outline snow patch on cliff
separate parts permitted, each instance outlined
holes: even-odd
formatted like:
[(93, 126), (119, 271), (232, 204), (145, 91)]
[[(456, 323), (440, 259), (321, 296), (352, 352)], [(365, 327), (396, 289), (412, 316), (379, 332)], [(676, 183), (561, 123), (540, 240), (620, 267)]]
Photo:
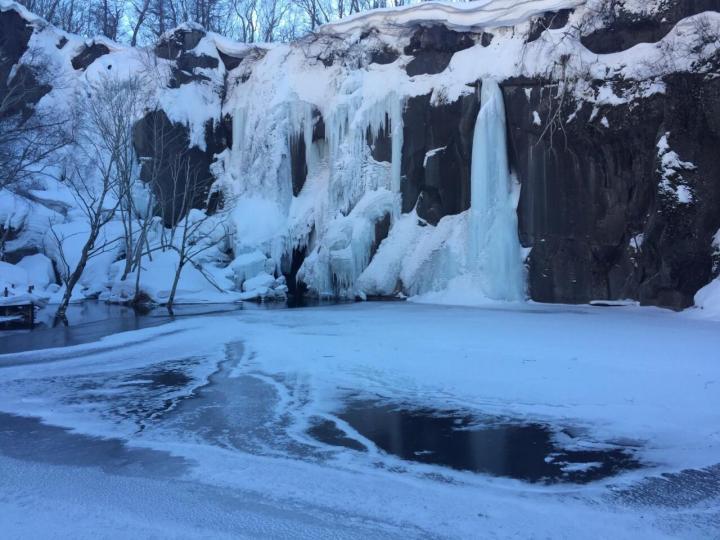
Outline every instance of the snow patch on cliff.
[(692, 171), (697, 168), (693, 163), (681, 160), (678, 154), (671, 149), (668, 141), (669, 133), (665, 133), (661, 138), (657, 144), (660, 167), (659, 171), (661, 176), (660, 188), (662, 192), (671, 196), (680, 204), (688, 204), (693, 202), (693, 197), (691, 189), (685, 182), (681, 172), (684, 171)]

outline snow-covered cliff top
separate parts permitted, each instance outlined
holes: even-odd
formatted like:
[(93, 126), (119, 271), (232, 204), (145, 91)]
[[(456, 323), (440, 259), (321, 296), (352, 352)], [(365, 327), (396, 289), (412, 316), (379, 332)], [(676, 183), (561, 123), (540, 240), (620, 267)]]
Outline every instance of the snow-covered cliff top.
[(455, 3), (434, 1), (394, 8), (382, 8), (356, 14), (322, 26), (321, 33), (347, 33), (366, 28), (404, 27), (427, 24), (441, 23), (454, 30), (473, 30), (509, 26), (524, 22), (530, 18), (543, 13), (575, 8), (586, 3), (586, 0), (479, 0), (466, 3)]

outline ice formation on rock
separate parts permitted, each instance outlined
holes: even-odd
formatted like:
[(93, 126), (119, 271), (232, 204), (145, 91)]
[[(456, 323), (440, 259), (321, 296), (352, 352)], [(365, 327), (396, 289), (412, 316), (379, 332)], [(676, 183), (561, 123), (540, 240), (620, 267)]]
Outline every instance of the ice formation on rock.
[[(78, 70), (72, 62), (90, 49), (84, 39), (57, 30), (8, 0), (0, 0), (0, 17), (31, 31), (27, 51), (41, 51), (49, 60), (42, 82), (60, 81), (36, 105), (55, 111), (68, 106), (109, 73), (122, 79), (136, 74), (147, 79), (145, 110), (156, 111), (178, 135), (201, 168), (210, 196), (197, 204), (211, 206), (225, 235), (196, 260), (198, 276), (180, 283), (188, 301), (239, 298), (254, 284), (280, 294), (302, 282), (315, 294), (360, 297), (379, 295), (431, 296), (434, 302), (462, 298), (520, 300), (525, 294), (522, 242), (528, 251), (528, 290), (534, 301), (585, 302), (597, 298), (638, 298), (647, 303), (685, 308), (692, 293), (718, 273), (708, 262), (709, 232), (717, 231), (714, 184), (703, 181), (715, 172), (711, 123), (698, 122), (691, 135), (671, 111), (714, 111), (715, 92), (698, 91), (716, 81), (696, 76), (716, 71), (717, 44), (706, 36), (720, 28), (720, 12), (700, 13), (679, 0), (623, 1), (625, 12), (661, 17), (652, 40), (636, 43), (631, 31), (621, 45), (613, 43), (629, 15), (604, 17), (602, 9), (617, 4), (608, 0), (481, 0), (470, 3), (429, 2), (359, 14), (328, 25), (292, 43), (240, 44), (194, 27), (182, 27), (161, 38), (184, 43), (175, 58), (102, 40), (108, 51)], [(48, 244), (47, 228), (70, 239), (63, 250), (73, 260), (77, 251), (74, 241), (88, 232), (73, 198), (56, 178), (63, 156), (54, 156), (47, 176), (15, 191), (0, 189), (0, 222), (10, 234), (3, 249), (12, 261), (41, 252), (63, 273), (59, 250)], [(81, 280), (77, 298), (107, 293), (120, 298), (135, 285), (121, 282), (122, 249), (96, 257)], [(151, 298), (159, 297), (175, 264), (168, 255), (145, 263), (140, 285)], [(563, 149), (551, 140), (555, 122), (569, 138)], [(102, 237), (111, 240), (121, 231), (117, 219), (106, 226)], [(663, 219), (632, 221), (627, 216), (653, 216), (660, 201)], [(473, 92), (480, 80), (485, 80), (481, 112)], [(615, 249), (642, 235), (644, 248)], [(686, 82), (701, 95), (700, 106), (687, 98)], [(652, 116), (652, 122), (624, 121), (631, 114)], [(33, 64), (30, 53), (6, 65)], [(167, 234), (158, 223), (150, 244)], [(507, 145), (513, 147), (512, 175), (508, 166)], [(665, 229), (677, 231), (677, 236), (663, 241)], [(633, 154), (632, 167), (624, 165), (627, 152)], [(518, 207), (519, 183), (524, 187)]]
[(487, 297), (496, 300), (518, 301), (524, 299), (525, 293), (521, 248), (518, 237), (516, 205), (517, 201), (515, 183), (510, 173), (506, 140), (506, 119), (502, 92), (497, 82), (486, 78), (482, 86), (481, 108), (475, 126), (472, 152), (469, 267), (475, 278), (480, 282)]

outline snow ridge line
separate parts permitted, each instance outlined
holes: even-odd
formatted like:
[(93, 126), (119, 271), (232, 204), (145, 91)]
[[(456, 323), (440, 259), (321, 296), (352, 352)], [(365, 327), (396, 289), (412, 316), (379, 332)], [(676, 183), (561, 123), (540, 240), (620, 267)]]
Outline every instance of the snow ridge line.
[(587, 0), (480, 0), (464, 4), (451, 4), (436, 1), (394, 8), (381, 8), (353, 15), (336, 22), (325, 24), (318, 30), (322, 33), (344, 33), (373, 26), (377, 27), (390, 26), (408, 26), (432, 22), (440, 22), (450, 29), (469, 30), (485, 27), (511, 26), (527, 21), (530, 17), (547, 12), (554, 12), (564, 9), (573, 9), (585, 4)]

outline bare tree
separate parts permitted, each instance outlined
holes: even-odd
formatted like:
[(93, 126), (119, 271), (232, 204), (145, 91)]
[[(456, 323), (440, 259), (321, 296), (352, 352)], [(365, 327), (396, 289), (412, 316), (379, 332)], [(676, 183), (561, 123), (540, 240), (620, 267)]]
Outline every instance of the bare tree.
[[(179, 134), (168, 129), (167, 123), (160, 116), (156, 110), (147, 114), (141, 126), (145, 128), (144, 136), (148, 140), (146, 155), (140, 156), (140, 160), (142, 164), (142, 177), (147, 193), (147, 197), (144, 207), (137, 209), (138, 226), (137, 237), (132, 255), (132, 270), (135, 274), (135, 282), (133, 303), (137, 304), (142, 301), (140, 287), (143, 257), (147, 256), (152, 261), (152, 249), (149, 243), (149, 232), (152, 226), (158, 219), (157, 214), (162, 214), (163, 201), (159, 200), (157, 193), (162, 193), (163, 180), (167, 174), (168, 162), (172, 163), (173, 158), (172, 153), (177, 147)], [(135, 129), (140, 129), (141, 124), (136, 124)]]
[(259, 20), (262, 33), (262, 41), (267, 42), (274, 42), (279, 28), (287, 16), (290, 9), (290, 4), (281, 0), (266, 0), (263, 4), (263, 8), (260, 12)]
[(138, 209), (135, 200), (135, 193), (139, 185), (139, 167), (133, 144), (133, 128), (136, 120), (140, 115), (147, 98), (144, 92), (145, 85), (140, 77), (134, 76), (121, 82), (115, 81), (106, 81), (104, 91), (113, 91), (118, 94), (115, 106), (122, 107), (123, 112), (119, 111), (113, 111), (112, 118), (114, 125), (105, 128), (101, 136), (116, 137), (116, 157), (115, 171), (117, 182), (116, 196), (119, 200), (118, 212), (123, 229), (125, 264), (120, 281), (125, 280), (132, 269), (135, 253), (137, 249), (136, 243), (139, 239), (138, 229), (142, 228), (140, 218), (141, 214), (147, 218), (146, 209)]
[(258, 0), (233, 0), (232, 5), (233, 11), (239, 22), (239, 31), (238, 38), (247, 43), (252, 43), (256, 41), (257, 35), (257, 29), (258, 19), (257, 14)]
[(42, 17), (52, 24), (72, 33), (91, 36), (101, 34), (117, 41), (123, 21), (125, 0), (19, 0), (21, 4), (25, 5), (29, 10)]
[(207, 281), (219, 291), (223, 291), (203, 268), (199, 260), (202, 254), (217, 247), (211, 238), (221, 230), (226, 236), (224, 217), (195, 209), (198, 200), (202, 200), (203, 194), (202, 186), (197, 169), (193, 167), (187, 156), (177, 156), (173, 161), (170, 171), (170, 182), (161, 196), (171, 203), (161, 205), (165, 214), (164, 219), (172, 223), (169, 235), (165, 236), (159, 248), (163, 250), (174, 250), (178, 257), (170, 293), (165, 306), (172, 315), (179, 280), (186, 265), (190, 264), (204, 276)]
[(150, 0), (142, 0), (138, 1), (129, 2), (135, 11), (135, 21), (133, 24), (130, 45), (133, 47), (137, 45), (138, 37), (140, 30), (144, 23), (150, 6)]
[[(114, 218), (126, 199), (128, 186), (127, 176), (133, 167), (125, 162), (132, 159), (131, 151), (132, 123), (128, 116), (128, 108), (137, 99), (135, 83), (121, 80), (108, 76), (92, 86), (88, 99), (84, 103), (85, 112), (81, 116), (80, 135), (77, 146), (79, 156), (64, 180), (86, 218), (88, 227), (82, 234), (75, 233), (77, 238), (63, 237), (54, 227), (50, 227), (63, 267), (61, 274), (66, 289), (56, 315), (58, 319), (65, 320), (65, 314), (75, 288), (90, 260), (109, 249), (122, 238), (100, 238), (104, 227)], [(66, 242), (83, 241), (79, 256), (71, 267), (65, 252)]]
[[(70, 32), (91, 36), (99, 33), (116, 40), (126, 36), (133, 46), (145, 40), (151, 41), (184, 22), (194, 22), (206, 29), (246, 42), (288, 40), (296, 39), (308, 31), (314, 31), (318, 26), (334, 19), (371, 9), (402, 6), (421, 2), (426, 0), (19, 0), (28, 8), (50, 22)], [(469, 0), (454, 0), (460, 2)]]

